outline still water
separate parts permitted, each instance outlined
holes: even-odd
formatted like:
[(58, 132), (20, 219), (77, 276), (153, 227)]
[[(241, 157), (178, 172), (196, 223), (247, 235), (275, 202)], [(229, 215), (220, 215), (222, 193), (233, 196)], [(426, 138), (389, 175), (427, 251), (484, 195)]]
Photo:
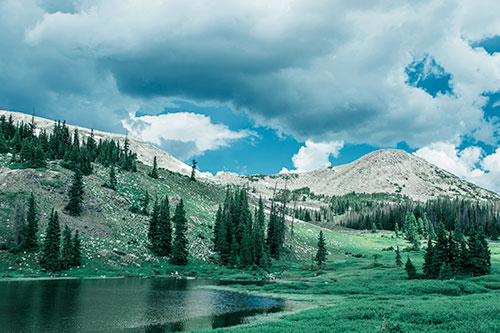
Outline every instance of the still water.
[(247, 318), (255, 314), (282, 311), (285, 306), (282, 300), (248, 295), (232, 292), (202, 289), (204, 287), (229, 283), (215, 280), (140, 279), (80, 279), (76, 280), (10, 281), (0, 282), (0, 332), (166, 332), (223, 327), (244, 323)]

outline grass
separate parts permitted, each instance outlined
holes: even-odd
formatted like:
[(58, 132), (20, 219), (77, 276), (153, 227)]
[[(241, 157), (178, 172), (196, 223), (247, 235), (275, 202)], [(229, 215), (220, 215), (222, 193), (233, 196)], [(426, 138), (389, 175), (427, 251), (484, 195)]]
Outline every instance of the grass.
[[(404, 240), (395, 238), (394, 233), (385, 231), (374, 233), (341, 228), (325, 229), (307, 223), (295, 223), (293, 248), (289, 242), (290, 225), (287, 225), (286, 250), (280, 262), (274, 262), (269, 273), (258, 269), (246, 271), (218, 266), (210, 261), (214, 254), (211, 248), (212, 229), (217, 205), (223, 201), (225, 189), (202, 181), (191, 182), (188, 177), (159, 169), (160, 179), (152, 179), (146, 175), (148, 167), (139, 164), (139, 173), (118, 172), (118, 190), (114, 191), (102, 187), (108, 176), (108, 170), (97, 165), (92, 175), (85, 178), (85, 212), (79, 219), (61, 214), (62, 223), (79, 230), (82, 236), (84, 261), (81, 267), (58, 273), (58, 277), (110, 277), (123, 276), (146, 277), (190, 277), (241, 280), (267, 280), (273, 282), (263, 286), (249, 285), (235, 285), (227, 288), (238, 291), (284, 298), (297, 313), (274, 315), (261, 322), (220, 330), (232, 332), (435, 332), (449, 331), (468, 332), (500, 332), (500, 320), (498, 315), (500, 308), (500, 242), (491, 242), (493, 271), (489, 276), (448, 280), (407, 280), (404, 270), (394, 268), (395, 252), (389, 249), (399, 246), (402, 250), (410, 245)], [(180, 198), (184, 199), (189, 223), (190, 263), (185, 267), (171, 266), (166, 258), (154, 258), (146, 246), (147, 218), (130, 212), (128, 208), (142, 198), (146, 189), (153, 198), (168, 195), (173, 206)], [(0, 193), (0, 243), (8, 243), (11, 232), (11, 218), (15, 201), (19, 198), (25, 200), (31, 192), (35, 193), (42, 214), (40, 224), (42, 234), (47, 222), (47, 216), (53, 206), (61, 211), (67, 199), (66, 194), (72, 173), (52, 162), (48, 167), (50, 171), (25, 169), (11, 170)], [(0, 249), (0, 278), (49, 277), (39, 266), (40, 252), (14, 254)], [(315, 252), (319, 230), (323, 230), (329, 255), (327, 263), (320, 272), (310, 261)], [(423, 261), (423, 251), (402, 252), (404, 262), (407, 254), (420, 271)], [(374, 266), (374, 254), (378, 264)], [(21, 189), (14, 184), (23, 184)]]

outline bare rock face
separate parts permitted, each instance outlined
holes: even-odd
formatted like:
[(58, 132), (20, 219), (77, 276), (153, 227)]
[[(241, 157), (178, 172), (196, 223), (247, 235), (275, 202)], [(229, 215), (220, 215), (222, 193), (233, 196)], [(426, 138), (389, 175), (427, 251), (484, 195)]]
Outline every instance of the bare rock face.
[(294, 173), (286, 175), (257, 176), (239, 176), (227, 174), (222, 174), (215, 177), (216, 181), (223, 183), (249, 184), (251, 188), (255, 187), (255, 191), (269, 195), (276, 184), (279, 188), (283, 188), (287, 177), (287, 188), (293, 190), (308, 187), (314, 194), (337, 195), (342, 195), (353, 192), (358, 193), (384, 193), (405, 195), (413, 199), (423, 201), (441, 196), (455, 196), (486, 200), (490, 199), (495, 200), (500, 199), (498, 195), (461, 179), (450, 173), (414, 155), (401, 150), (393, 149), (382, 149), (368, 154), (351, 163), (304, 173)]

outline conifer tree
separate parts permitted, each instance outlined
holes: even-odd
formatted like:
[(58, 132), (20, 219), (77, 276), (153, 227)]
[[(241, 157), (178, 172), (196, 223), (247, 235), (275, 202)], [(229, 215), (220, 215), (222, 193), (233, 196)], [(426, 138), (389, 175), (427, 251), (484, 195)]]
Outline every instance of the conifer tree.
[(217, 247), (219, 247), (221, 230), (223, 221), (222, 214), (222, 209), (220, 205), (219, 206), (216, 215), (213, 231), (214, 231), (214, 235), (213, 239), (214, 243), (214, 249), (218, 252), (221, 250)]
[(153, 209), (151, 213), (149, 224), (148, 232), (148, 236), (150, 247), (153, 253), (157, 254), (158, 241), (157, 236), (158, 232), (157, 231), (158, 227), (159, 213), (159, 206), (157, 201), (153, 204)]
[(168, 196), (165, 196), (165, 199), (161, 202), (159, 210), (158, 223), (156, 233), (158, 251), (157, 255), (162, 256), (166, 256), (171, 254), (172, 248), (172, 228), (170, 218), (170, 212)]
[(115, 170), (114, 166), (110, 166), (110, 169), (108, 177), (108, 182), (106, 187), (107, 187), (113, 190), (116, 190), (117, 186), (117, 181), (116, 177)]
[(408, 279), (415, 279), (418, 277), (415, 266), (413, 264), (411, 261), (409, 255), (407, 258), (407, 261), (405, 265), (405, 269), (407, 273)]
[(255, 256), (254, 260), (257, 265), (263, 268), (267, 268), (267, 261), (265, 247), (265, 236), (264, 232), (265, 226), (265, 220), (264, 207), (263, 203), (262, 198), (259, 198), (258, 209), (255, 215), (254, 238)]
[(399, 269), (402, 265), (402, 261), (400, 253), (399, 246), (397, 246), (396, 250), (396, 254), (395, 259), (396, 267)]
[(69, 201), (65, 208), (68, 213), (73, 216), (79, 216), (82, 211), (81, 205), (83, 201), (83, 186), (82, 175), (79, 169), (77, 168), (74, 173), (72, 184), (69, 193)]
[(153, 165), (151, 172), (149, 174), (150, 177), (154, 179), (158, 179), (157, 162), (157, 158), (158, 157), (154, 156)]
[(193, 181), (197, 180), (195, 178), (195, 171), (197, 167), (197, 161), (193, 159), (192, 164), (192, 169), (190, 179)]
[(147, 190), (141, 204), (141, 209), (140, 211), (142, 215), (149, 215), (149, 210), (150, 196), (148, 191)]
[(173, 243), (171, 263), (175, 265), (186, 265), (188, 262), (188, 252), (187, 245), (188, 245), (186, 236), (187, 230), (187, 221), (185, 215), (183, 200), (181, 199), (176, 207), (175, 212), (173, 219), (173, 223), (175, 227), (175, 238)]
[(9, 149), (6, 138), (5, 137), (4, 132), (2, 128), (2, 126), (0, 126), (0, 154), (5, 153), (9, 151)]
[(276, 211), (275, 207), (271, 207), (270, 219), (269, 220), (267, 235), (267, 244), (269, 251), (270, 255), (277, 260), (279, 261), (281, 248), (280, 245), (281, 236), (279, 219)]
[(61, 267), (64, 271), (70, 268), (72, 264), (73, 260), (73, 247), (72, 236), (71, 231), (67, 225), (66, 224), (63, 233), (61, 259)]
[(80, 242), (78, 230), (76, 230), (72, 241), (72, 260), (71, 265), (74, 266), (80, 266), (81, 264), (81, 242)]
[(400, 232), (399, 225), (396, 221), (395, 226), (395, 230), (394, 228), (396, 238), (399, 238)]
[(41, 258), (41, 266), (45, 269), (49, 271), (54, 272), (60, 270), (61, 266), (60, 257), (60, 230), (58, 213), (52, 210), (51, 214), (49, 218), (49, 222), (46, 230), (46, 234), (43, 246), (43, 254)]
[(326, 259), (327, 253), (327, 251), (325, 245), (325, 241), (324, 236), (322, 231), (320, 231), (317, 246), (317, 250), (316, 254), (315, 259), (319, 268), (321, 269)]
[(436, 269), (437, 266), (434, 263), (435, 257), (436, 259), (435, 252), (431, 238), (429, 237), (427, 244), (427, 247), (425, 251), (423, 269), (424, 274), (426, 278), (436, 278), (439, 272)]
[(235, 235), (233, 233), (231, 236), (230, 250), (229, 257), (229, 263), (230, 267), (234, 268), (235, 267), (238, 265), (238, 246)]
[(35, 198), (33, 192), (32, 192), (28, 201), (28, 209), (26, 219), (26, 223), (24, 235), (24, 248), (29, 251), (30, 250), (35, 250), (38, 246), (37, 238), (38, 226), (38, 222), (36, 205)]

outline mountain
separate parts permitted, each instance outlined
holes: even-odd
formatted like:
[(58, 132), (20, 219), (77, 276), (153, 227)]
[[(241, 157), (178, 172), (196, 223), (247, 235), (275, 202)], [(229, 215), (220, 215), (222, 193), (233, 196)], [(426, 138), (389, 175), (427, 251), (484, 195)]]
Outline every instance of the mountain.
[[(414, 155), (401, 150), (393, 149), (381, 149), (368, 154), (351, 163), (303, 173), (295, 173), (272, 175), (239, 175), (229, 172), (221, 172), (214, 176), (208, 172), (197, 172), (197, 177), (221, 185), (235, 184), (240, 185), (248, 185), (264, 196), (271, 196), (275, 185), (279, 189), (285, 187), (285, 178), (287, 188), (293, 190), (302, 189), (317, 194), (321, 194), (329, 196), (351, 193), (383, 193), (404, 195), (416, 200), (423, 201), (441, 196), (462, 197), (485, 200), (500, 200), (499, 195), (468, 182)], [(138, 160), (148, 166), (152, 165), (154, 156), (156, 156), (159, 167), (185, 175), (190, 175), (191, 167), (180, 161), (168, 153), (141, 139), (136, 137), (129, 136), (130, 149), (137, 153)], [(31, 122), (32, 116), (27, 114), (0, 110), (0, 116), (12, 116), (15, 122)], [(123, 145), (126, 135), (94, 131), (95, 139), (115, 139)], [(54, 121), (38, 117), (34, 117), (37, 127), (50, 131), (54, 125)], [(77, 128), (81, 136), (86, 137), (90, 135), (90, 130), (79, 126), (68, 125), (71, 131)]]
[(378, 193), (401, 194), (416, 200), (423, 201), (441, 196), (460, 197), (488, 200), (499, 200), (500, 196), (492, 192), (465, 181), (419, 157), (401, 150), (393, 149), (381, 149), (368, 154), (351, 163), (303, 173), (294, 173), (274, 175), (260, 175), (240, 176), (230, 173), (222, 173), (216, 176), (216, 180), (222, 183), (248, 184), (260, 193), (270, 194), (277, 183), (277, 188), (284, 188), (287, 177), (286, 185), (289, 190), (307, 189), (315, 194), (334, 195), (342, 195), (353, 192), (358, 193)]
[[(191, 175), (191, 167), (173, 157), (173, 156), (149, 143), (141, 139), (136, 137), (94, 130), (94, 135), (96, 140), (105, 139), (112, 139), (123, 145), (128, 136), (131, 151), (136, 153), (139, 161), (146, 165), (152, 166), (154, 157), (156, 156), (158, 167), (186, 175)], [(2, 110), (0, 110), (0, 118), (3, 114), (7, 119), (11, 116), (15, 122), (31, 123), (33, 116), (24, 113)], [(39, 130), (44, 129), (50, 132), (54, 125), (55, 121), (35, 116), (34, 120)], [(83, 127), (66, 124), (71, 132), (77, 129), (81, 137), (85, 138), (90, 136), (91, 130)], [(204, 178), (211, 177), (210, 173), (197, 172), (197, 176)]]

